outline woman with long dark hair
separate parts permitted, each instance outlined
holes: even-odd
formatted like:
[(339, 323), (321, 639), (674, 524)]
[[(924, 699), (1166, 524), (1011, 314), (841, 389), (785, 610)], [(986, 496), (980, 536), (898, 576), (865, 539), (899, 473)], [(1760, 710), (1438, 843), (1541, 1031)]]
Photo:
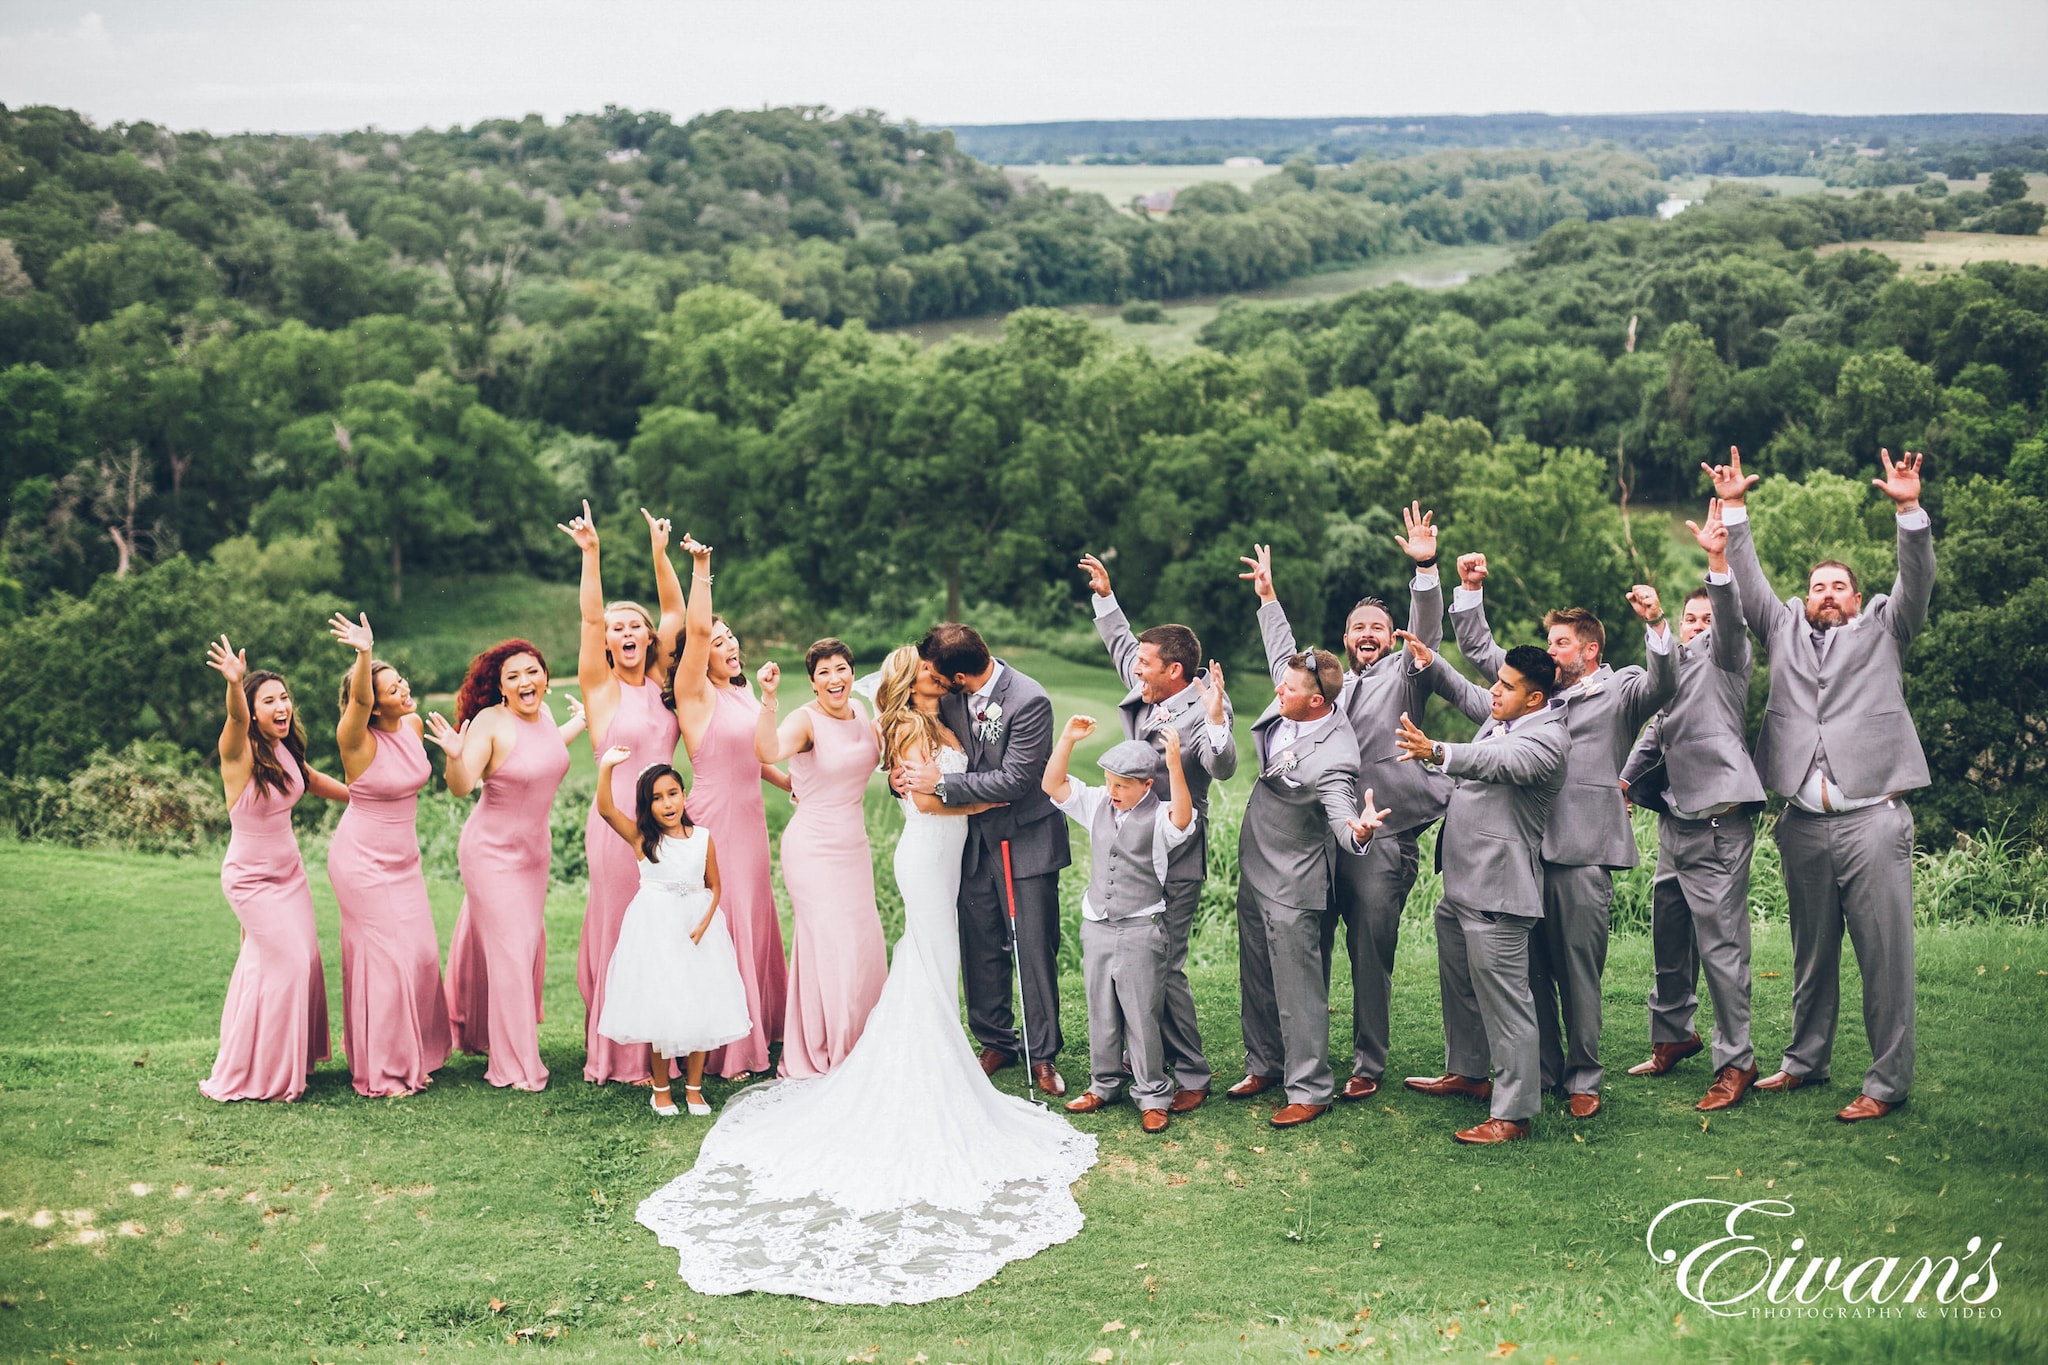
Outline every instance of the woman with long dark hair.
[[(678, 736), (677, 720), (664, 695), (685, 610), (682, 590), (667, 554), (671, 523), (641, 510), (649, 529), (661, 614), (658, 624), (640, 603), (604, 600), (598, 534), (586, 500), (581, 516), (557, 527), (572, 538), (583, 555), (579, 602), (581, 625), (577, 673), (594, 753), (616, 745), (664, 762), (674, 754)], [(637, 891), (640, 877), (631, 850), (607, 828), (594, 803), (586, 821), (585, 845), (589, 868), (588, 902), (579, 945), (577, 980), (585, 1005), (586, 1058), (583, 1078), (592, 1083), (648, 1081), (645, 1049), (620, 1046), (598, 1033), (596, 1026), (603, 1012), (606, 974), (624, 913)], [(614, 785), (613, 798), (630, 817), (631, 785)]]
[(571, 698), (569, 721), (558, 726), (544, 706), (550, 678), (545, 657), (529, 640), (511, 638), (475, 655), (456, 697), (456, 724), (435, 713), (428, 716), (429, 738), (446, 752), (445, 780), (453, 795), (464, 798), (481, 785), (482, 793), (461, 835), (458, 856), (465, 894), (449, 950), (445, 981), (453, 1043), (457, 1051), (488, 1055), (486, 1079), (493, 1086), (544, 1090), (549, 1075), (537, 1049), (546, 949), (543, 919), (551, 865), (550, 809), (557, 789), (571, 764), (567, 743), (584, 730), (584, 708)]
[(432, 775), (410, 686), (392, 665), (373, 658), (374, 636), (366, 616), (353, 623), (338, 612), (329, 625), (334, 638), (356, 651), (356, 661), (342, 687), (337, 741), (349, 785), (350, 803), (330, 843), (327, 868), (340, 910), (344, 1017), (344, 1044), (355, 1090), (367, 1097), (409, 1094), (423, 1088), (451, 1053), (448, 1018), (440, 977), (438, 943), (422, 869), (416, 830), (417, 794)]
[(225, 635), (208, 646), (208, 663), (227, 681), (226, 720), (218, 747), (232, 833), (221, 874), (224, 893), (242, 928), (242, 940), (223, 1006), (219, 1050), (212, 1072), (199, 1088), (212, 1100), (295, 1100), (303, 1093), (310, 1069), (330, 1056), (326, 988), (309, 884), (291, 822), (292, 809), (303, 794), (346, 802), (347, 788), (306, 764), (304, 734), (289, 687), (279, 673), (249, 669), (245, 651), (235, 651)]

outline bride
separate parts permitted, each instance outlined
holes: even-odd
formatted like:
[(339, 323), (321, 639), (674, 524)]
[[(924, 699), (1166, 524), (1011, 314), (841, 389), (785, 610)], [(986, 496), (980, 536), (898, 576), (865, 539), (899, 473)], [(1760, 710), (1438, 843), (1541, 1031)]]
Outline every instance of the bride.
[[(827, 1076), (751, 1087), (732, 1098), (702, 1144), (696, 1165), (640, 1204), (637, 1219), (680, 1255), (681, 1276), (700, 1293), (774, 1292), (840, 1303), (918, 1303), (965, 1293), (1003, 1266), (1076, 1236), (1084, 1220), (1068, 1188), (1096, 1159), (1096, 1138), (1074, 1131), (1063, 1117), (991, 1086), (960, 1024), (956, 903), (969, 807), (944, 808), (922, 794), (903, 797), (904, 827), (893, 860), (906, 918), (885, 986), (854, 1050)], [(875, 697), (885, 771), (901, 760), (935, 761), (942, 772), (965, 772), (966, 755), (936, 715), (947, 685), (908, 645), (885, 661)]]

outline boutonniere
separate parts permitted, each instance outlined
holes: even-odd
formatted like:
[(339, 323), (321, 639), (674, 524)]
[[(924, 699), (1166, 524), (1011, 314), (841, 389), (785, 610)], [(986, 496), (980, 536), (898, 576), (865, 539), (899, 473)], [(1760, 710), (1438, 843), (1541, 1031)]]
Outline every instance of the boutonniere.
[(981, 720), (976, 725), (977, 738), (984, 744), (995, 743), (1002, 735), (1004, 731), (1002, 707), (997, 703), (992, 702), (984, 709)]
[(1596, 695), (1604, 689), (1604, 681), (1595, 680), (1582, 684), (1579, 690), (1579, 695), (1586, 696)]
[(1263, 776), (1270, 777), (1283, 776), (1294, 771), (1300, 764), (1303, 758), (1291, 747), (1282, 752), (1269, 766)]

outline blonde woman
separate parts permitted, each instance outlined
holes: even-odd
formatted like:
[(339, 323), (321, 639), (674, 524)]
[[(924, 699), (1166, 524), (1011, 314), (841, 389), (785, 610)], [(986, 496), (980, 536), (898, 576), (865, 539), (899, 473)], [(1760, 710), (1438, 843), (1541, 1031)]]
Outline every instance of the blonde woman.
[[(1067, 1187), (1095, 1162), (1095, 1138), (1075, 1131), (1063, 1117), (993, 1088), (961, 1026), (956, 905), (969, 806), (946, 807), (927, 794), (901, 796), (904, 824), (893, 861), (906, 919), (885, 986), (856, 1046), (830, 1074), (745, 1091), (733, 1098), (703, 1142), (695, 1167), (641, 1204), (638, 1219), (681, 1254), (681, 1275), (700, 1293), (774, 1292), (861, 1303), (923, 1302), (964, 1293), (1013, 1261), (1075, 1236), (1083, 1219)], [(883, 763), (935, 763), (942, 772), (964, 772), (967, 757), (937, 714), (948, 684), (908, 645), (887, 657), (874, 697)], [(956, 1210), (963, 1219), (905, 1216), (929, 1209)], [(955, 1235), (963, 1224), (978, 1230), (972, 1239)]]

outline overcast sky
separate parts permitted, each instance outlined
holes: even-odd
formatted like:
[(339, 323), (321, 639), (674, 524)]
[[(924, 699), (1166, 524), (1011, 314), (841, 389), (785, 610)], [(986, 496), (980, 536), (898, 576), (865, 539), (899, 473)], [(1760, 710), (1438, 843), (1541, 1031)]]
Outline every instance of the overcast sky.
[(1407, 0), (1169, 0), (749, 0), (745, 3), (387, 0), (0, 0), (0, 101), (72, 106), (100, 123), (147, 118), (179, 129), (314, 131), (373, 125), (395, 131), (539, 112), (552, 119), (612, 103), (687, 115), (720, 107), (798, 103), (872, 109), (930, 124), (1133, 118), (1767, 109), (1843, 114), (2048, 111), (2048, 2), (2034, 0)]

